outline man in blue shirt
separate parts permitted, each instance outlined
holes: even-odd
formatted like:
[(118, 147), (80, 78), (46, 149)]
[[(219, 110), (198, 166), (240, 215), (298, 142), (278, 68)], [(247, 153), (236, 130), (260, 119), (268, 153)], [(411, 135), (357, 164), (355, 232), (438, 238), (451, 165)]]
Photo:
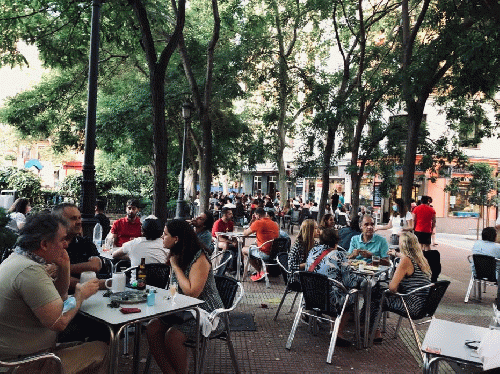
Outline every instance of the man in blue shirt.
[(388, 245), (386, 239), (374, 233), (374, 220), (369, 214), (365, 214), (360, 224), (362, 232), (361, 235), (352, 236), (349, 249), (349, 259), (363, 259), (370, 263), (372, 256), (378, 256), (382, 259), (388, 259)]

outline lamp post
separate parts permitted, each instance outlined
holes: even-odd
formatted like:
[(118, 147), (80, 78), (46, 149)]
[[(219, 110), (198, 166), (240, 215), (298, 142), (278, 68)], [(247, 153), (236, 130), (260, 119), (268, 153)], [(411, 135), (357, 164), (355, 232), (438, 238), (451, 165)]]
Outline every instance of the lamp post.
[(98, 63), (99, 57), (99, 37), (100, 9), (105, 0), (92, 0), (92, 11), (91, 32), (89, 62), (88, 95), (88, 102), (85, 135), (85, 145), (83, 170), (81, 206), (82, 210), (82, 226), (84, 236), (92, 236), (94, 226), (97, 221), (94, 217), (96, 198), (96, 190), (95, 175), (94, 156), (96, 145), (96, 118), (97, 96)]
[(187, 132), (188, 126), (190, 122), (192, 113), (192, 105), (190, 101), (185, 101), (182, 107), (182, 116), (184, 120), (183, 143), (182, 148), (181, 171), (181, 176), (179, 185), (177, 205), (176, 206), (176, 219), (187, 219), (186, 209), (186, 205), (184, 199), (184, 185), (185, 163), (186, 144)]

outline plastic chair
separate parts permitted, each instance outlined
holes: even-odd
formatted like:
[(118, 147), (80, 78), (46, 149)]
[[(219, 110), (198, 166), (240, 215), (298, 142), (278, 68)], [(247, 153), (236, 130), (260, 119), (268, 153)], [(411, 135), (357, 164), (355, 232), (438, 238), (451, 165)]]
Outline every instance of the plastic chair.
[[(414, 320), (419, 320), (432, 317), (436, 310), (450, 283), (450, 281), (442, 280), (413, 290), (405, 294), (399, 293), (392, 293), (387, 289), (383, 294), (380, 303), (379, 312), (377, 316), (371, 336), (370, 344), (372, 345), (375, 337), (375, 333), (380, 321), (382, 312), (392, 312), (400, 316), (396, 328), (394, 338), (397, 338), (398, 332), (403, 318), (408, 318), (411, 326), (414, 337), (420, 351), (421, 353), (421, 343), (419, 339)], [(420, 309), (418, 313), (411, 315), (407, 305), (407, 299), (413, 295), (425, 289), (429, 290), (428, 294), (425, 300), (424, 306)], [(388, 308), (389, 309), (382, 310), (385, 298), (388, 297), (400, 297), (405, 308), (405, 312)], [(417, 323), (418, 325), (430, 322), (431, 319)]]
[(13, 369), (13, 372), (17, 372), (17, 370), (34, 363), (39, 362), (41, 363), (42, 361), (53, 362), (50, 368), (54, 374), (64, 373), (61, 361), (59, 357), (52, 353), (44, 353), (20, 359), (4, 361), (0, 361), (0, 368), (4, 368)]
[(490, 256), (478, 254), (468, 255), (468, 259), (471, 264), (471, 269), (473, 262), (475, 271), (472, 271), (471, 278), (468, 287), (464, 302), (468, 303), (471, 290), (473, 289), (474, 298), (480, 301), (482, 292), (481, 285), (482, 284), (485, 290), (487, 284), (493, 285), (497, 285), (498, 283), (496, 271), (497, 267), (497, 263), (500, 259)]
[(285, 290), (273, 320), (276, 321), (281, 308), (287, 295), (292, 292), (296, 292), (296, 293), (289, 311), (288, 314), (292, 311), (298, 296), (302, 291), (300, 286), (300, 282), (292, 280), (292, 273), (289, 269), (288, 264), (288, 252), (280, 252), (277, 256), (277, 262), (280, 267), (283, 280), (286, 286)]
[[(303, 294), (301, 299), (303, 299), (304, 303), (300, 302), (286, 345), (286, 349), (291, 349), (291, 347), (298, 324), (302, 315), (308, 315), (316, 325), (317, 320), (324, 320), (330, 322), (333, 317), (335, 320), (334, 327), (331, 333), (331, 337), (326, 362), (331, 364), (337, 338), (340, 323), (350, 298), (354, 296), (354, 309), (356, 338), (359, 342), (360, 331), (357, 295), (358, 291), (354, 289), (348, 291), (341, 283), (322, 274), (305, 271), (299, 271), (298, 273)], [(346, 297), (344, 302), (340, 311), (330, 302), (330, 290), (333, 285), (345, 291)], [(329, 316), (330, 318), (323, 317), (323, 315)]]

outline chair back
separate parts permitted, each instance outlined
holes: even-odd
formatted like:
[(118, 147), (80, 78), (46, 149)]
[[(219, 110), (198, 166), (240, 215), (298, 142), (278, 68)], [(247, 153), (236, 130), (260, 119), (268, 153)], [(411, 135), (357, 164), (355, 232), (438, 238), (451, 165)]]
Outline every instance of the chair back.
[(337, 224), (341, 226), (347, 226), (347, 220), (345, 215), (339, 215), (337, 218)]
[(166, 264), (158, 263), (152, 264), (146, 264), (146, 280), (148, 285), (160, 288), (165, 288), (169, 282), (170, 272), (170, 266)]
[(287, 284), (288, 282), (289, 273), (288, 260), (288, 253), (286, 252), (281, 252), (277, 254), (277, 261), (280, 268), (284, 283)]
[(305, 271), (299, 271), (299, 276), (301, 287), (303, 294), (303, 299), (305, 303), (305, 310), (311, 310), (329, 315), (336, 315), (336, 311), (330, 302), (330, 291), (331, 285), (327, 276), (317, 273)]
[(222, 301), (225, 309), (228, 309), (232, 307), (238, 288), (238, 282), (233, 278), (226, 276), (214, 275), (216, 286)]
[(287, 252), (288, 248), (288, 244), (289, 240), (286, 238), (281, 237), (274, 239), (271, 250), (270, 255), (271, 259), (275, 259), (279, 252)]
[(477, 279), (484, 280), (495, 283), (497, 282), (496, 271), (496, 260), (494, 257), (485, 255), (477, 254), (473, 254), (473, 259), (476, 276), (474, 277)]
[(215, 268), (214, 269), (214, 274), (220, 276), (224, 276), (230, 263), (232, 258), (232, 254), (230, 250), (225, 250), (227, 251), (223, 251), (221, 259), (219, 265)]
[(428, 295), (425, 303), (425, 307), (422, 309), (420, 314), (416, 316), (410, 316), (414, 319), (421, 319), (427, 317), (432, 317), (438, 307), (440, 302), (446, 291), (450, 283), (451, 282), (446, 280), (442, 280), (434, 283), (430, 286)]
[(294, 223), (298, 223), (299, 221), (300, 213), (302, 213), (298, 210), (295, 210), (295, 209), (291, 211), (291, 222)]

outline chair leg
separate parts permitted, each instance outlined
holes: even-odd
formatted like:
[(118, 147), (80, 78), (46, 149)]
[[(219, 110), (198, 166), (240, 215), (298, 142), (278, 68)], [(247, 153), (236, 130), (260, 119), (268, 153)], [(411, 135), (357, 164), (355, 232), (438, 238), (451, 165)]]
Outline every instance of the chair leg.
[(266, 286), (266, 288), (270, 288), (270, 284), (268, 276), (267, 271), (266, 263), (261, 259), (260, 258), (262, 266), (262, 270), (264, 273), (265, 280)]
[(299, 291), (298, 293), (297, 291), (294, 297), (294, 299), (292, 303), (292, 304), (288, 313), (291, 313), (295, 304), (296, 301), (299, 295)]
[(466, 295), (464, 301), (464, 303), (468, 303), (471, 290), (472, 290), (474, 283), (474, 275), (471, 275), (471, 278), (468, 287)]
[(150, 367), (151, 363), (152, 355), (150, 351), (148, 351), (148, 355), (147, 356), (143, 373), (146, 374), (149, 372)]
[(289, 292), (288, 289), (288, 284), (285, 289), (284, 293), (282, 297), (279, 305), (275, 315), (273, 319), (275, 321), (276, 321), (279, 313), (281, 309), (286, 297)]
[(399, 317), (395, 331), (394, 339), (395, 338), (397, 338), (399, 329), (402, 322), (403, 317), (401, 316), (399, 316)]
[(353, 311), (355, 324), (355, 331), (356, 347), (357, 349), (361, 349), (361, 344), (360, 323), (359, 302), (359, 297), (358, 293), (355, 293), (353, 297), (355, 298), (354, 301), (354, 307)]
[(286, 349), (291, 349), (291, 348), (295, 333), (296, 330), (301, 317), (303, 308), (302, 303), (302, 294), (299, 303), (299, 307), (294, 320), (288, 339), (287, 338)]
[(387, 319), (388, 315), (389, 312), (384, 312), (382, 318), (383, 318), (382, 327), (381, 331), (384, 333), (386, 332), (387, 323)]
[(244, 267), (242, 281), (243, 283), (246, 280), (248, 272), (249, 264), (249, 256), (247, 256), (246, 263), (245, 262)]
[(128, 347), (129, 345), (129, 334), (130, 330), (128, 325), (127, 328), (126, 326), (123, 333), (124, 335), (124, 339), (123, 344), (124, 348), (123, 349), (123, 353), (124, 355), (128, 355), (129, 353)]
[(349, 299), (349, 295), (346, 295), (346, 299), (345, 300), (340, 314), (336, 317), (332, 334), (328, 351), (327, 358), (326, 362), (331, 365), (338, 333), (338, 332), (340, 325), (340, 323), (347, 305)]
[(201, 344), (199, 355), (197, 368), (198, 366), (200, 373), (201, 374), (205, 373), (204, 372), (204, 360), (205, 358), (207, 341), (208, 339), (204, 337), (201, 337), (200, 345)]
[(482, 299), (482, 291), (481, 293), (482, 287), (482, 281), (480, 280), (476, 282), (477, 286), (477, 291), (476, 289), (477, 295), (477, 299), (480, 303)]
[[(240, 374), (239, 368), (237, 360), (236, 355), (232, 341), (230, 335), (230, 331), (228, 328), (227, 332), (227, 336), (226, 341), (231, 358), (235, 372), (236, 374)], [(229, 323), (229, 320), (226, 321)]]

